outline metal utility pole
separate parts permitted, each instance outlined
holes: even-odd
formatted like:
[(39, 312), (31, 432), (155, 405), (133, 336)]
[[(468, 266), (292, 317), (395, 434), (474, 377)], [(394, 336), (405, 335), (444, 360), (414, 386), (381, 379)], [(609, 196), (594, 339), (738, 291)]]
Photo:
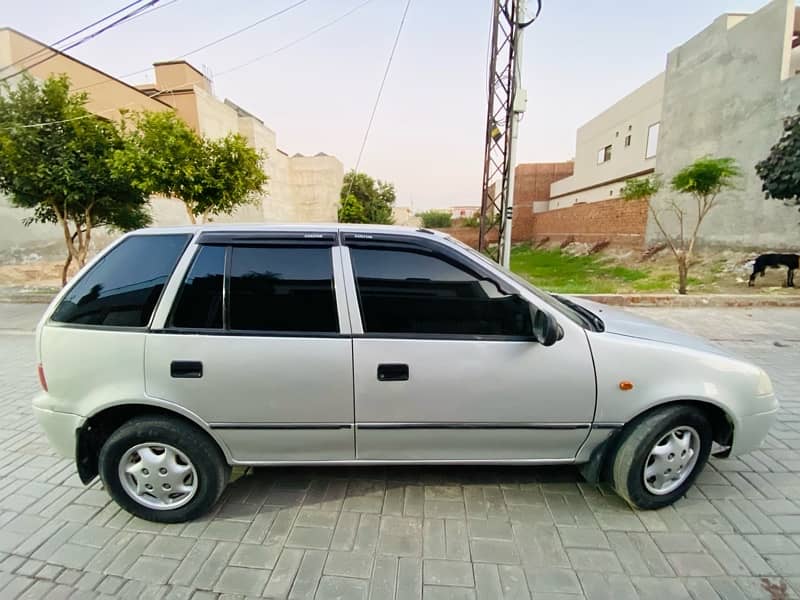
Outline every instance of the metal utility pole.
[[(524, 22), (526, 0), (493, 0), (493, 23), (490, 45), (489, 88), (479, 242), (479, 249), (490, 255), (493, 259), (507, 267), (510, 260), (513, 208), (514, 172), (519, 121), (526, 108), (527, 96), (521, 85), (520, 79), (523, 35), (524, 30), (532, 21)], [(497, 231), (497, 247), (490, 247), (493, 231)]]

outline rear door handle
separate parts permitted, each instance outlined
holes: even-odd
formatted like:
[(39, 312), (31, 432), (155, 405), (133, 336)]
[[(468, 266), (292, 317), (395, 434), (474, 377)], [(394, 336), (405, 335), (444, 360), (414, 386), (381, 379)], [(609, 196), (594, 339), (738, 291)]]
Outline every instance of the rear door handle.
[(201, 361), (172, 361), (170, 367), (170, 373), (172, 378), (201, 378), (203, 375), (203, 366)]
[(377, 370), (377, 379), (380, 381), (407, 381), (409, 378), (409, 368), (407, 364), (379, 364)]

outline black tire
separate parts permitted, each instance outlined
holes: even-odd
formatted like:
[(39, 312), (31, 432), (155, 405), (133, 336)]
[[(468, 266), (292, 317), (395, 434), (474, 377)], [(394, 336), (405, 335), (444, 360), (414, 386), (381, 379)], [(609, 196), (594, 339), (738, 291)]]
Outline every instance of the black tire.
[[(641, 509), (655, 509), (670, 505), (685, 494), (705, 465), (709, 456), (713, 440), (712, 428), (707, 418), (701, 410), (688, 405), (673, 405), (656, 410), (633, 422), (622, 432), (612, 463), (612, 480), (617, 493), (632, 506)], [(691, 472), (680, 486), (668, 493), (661, 495), (650, 492), (645, 485), (644, 476), (645, 464), (649, 457), (650, 452), (660, 440), (675, 427), (691, 427), (698, 433), (700, 446), (697, 460)]]
[[(179, 523), (197, 518), (208, 512), (220, 497), (230, 477), (230, 468), (217, 445), (207, 434), (195, 426), (179, 419), (161, 416), (142, 416), (128, 421), (111, 434), (99, 452), (99, 472), (102, 482), (111, 496), (123, 509), (136, 516), (151, 521), (163, 523)], [(175, 509), (156, 509), (145, 506), (134, 499), (124, 488), (118, 473), (120, 461), (129, 449), (143, 443), (163, 443), (171, 446), (185, 455), (195, 468), (197, 487), (193, 497), (185, 504)]]

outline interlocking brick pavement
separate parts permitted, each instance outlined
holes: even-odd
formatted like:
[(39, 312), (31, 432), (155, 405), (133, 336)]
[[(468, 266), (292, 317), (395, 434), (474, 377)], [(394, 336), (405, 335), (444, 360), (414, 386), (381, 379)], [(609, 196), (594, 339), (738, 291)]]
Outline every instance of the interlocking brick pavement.
[(632, 511), (608, 487), (585, 484), (574, 468), (483, 467), (303, 468), (264, 468), (244, 475), (231, 484), (213, 514), (190, 524), (158, 525), (135, 518), (115, 507), (97, 482), (87, 490), (77, 479), (72, 462), (55, 457), (33, 419), (28, 403), (36, 389), (32, 329), (37, 311), (0, 304), (0, 410), (0, 598), (183, 600), (246, 598), (450, 598), (618, 599), (633, 598), (771, 598), (761, 582), (786, 583), (789, 598), (800, 598), (800, 315), (796, 309), (638, 309), (641, 313), (710, 338), (767, 368), (782, 399), (781, 417), (762, 448), (742, 458), (713, 461), (686, 497), (670, 508), (651, 512)]

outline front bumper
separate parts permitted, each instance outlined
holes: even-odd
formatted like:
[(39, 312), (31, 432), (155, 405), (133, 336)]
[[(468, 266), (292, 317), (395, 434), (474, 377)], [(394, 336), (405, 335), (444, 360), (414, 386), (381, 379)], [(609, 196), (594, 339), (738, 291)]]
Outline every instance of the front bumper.
[(84, 423), (84, 417), (70, 413), (60, 412), (37, 406), (34, 399), (33, 411), (36, 418), (54, 449), (65, 458), (75, 458), (76, 446), (76, 431)]
[(776, 419), (779, 408), (776, 399), (774, 408), (761, 412), (746, 416), (740, 418), (738, 425), (734, 431), (734, 438), (730, 456), (737, 456), (750, 452), (759, 448), (768, 434), (769, 430)]

